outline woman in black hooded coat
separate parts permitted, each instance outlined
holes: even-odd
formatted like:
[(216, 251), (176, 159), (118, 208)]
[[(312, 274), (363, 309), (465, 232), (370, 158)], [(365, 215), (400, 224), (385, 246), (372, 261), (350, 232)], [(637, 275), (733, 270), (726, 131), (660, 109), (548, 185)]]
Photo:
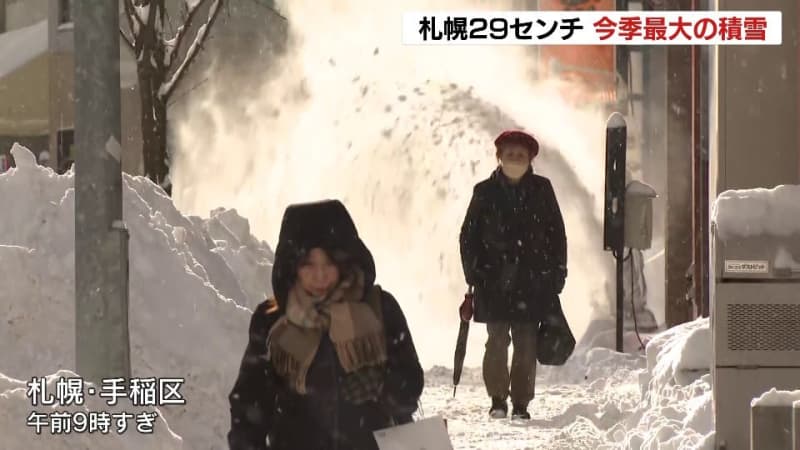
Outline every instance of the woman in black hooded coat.
[[(371, 254), (360, 238), (348, 212), (340, 202), (334, 200), (289, 206), (284, 214), (272, 274), (274, 297), (258, 305), (251, 318), (248, 344), (243, 357), (238, 378), (230, 395), (231, 425), (228, 439), (230, 450), (378, 450), (372, 431), (411, 421), (423, 388), (423, 373), (403, 312), (392, 295), (375, 285), (375, 265)], [(336, 265), (336, 285), (325, 292), (314, 292), (301, 288), (301, 271), (313, 264), (311, 257)]]

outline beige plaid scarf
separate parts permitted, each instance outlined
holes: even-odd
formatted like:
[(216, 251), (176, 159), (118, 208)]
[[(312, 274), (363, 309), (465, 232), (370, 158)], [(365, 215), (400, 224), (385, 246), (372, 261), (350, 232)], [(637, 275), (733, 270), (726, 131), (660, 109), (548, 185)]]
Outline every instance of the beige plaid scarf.
[(277, 373), (285, 379), (298, 393), (305, 394), (307, 372), (317, 352), (323, 333), (327, 332), (334, 346), (340, 363), (345, 372), (349, 374), (364, 368), (379, 366), (387, 362), (386, 347), (383, 325), (368, 302), (363, 301), (364, 285), (364, 273), (357, 270), (345, 278), (327, 298), (321, 300), (312, 298), (297, 283), (290, 292), (285, 315), (278, 320), (270, 331), (268, 342), (271, 362)]

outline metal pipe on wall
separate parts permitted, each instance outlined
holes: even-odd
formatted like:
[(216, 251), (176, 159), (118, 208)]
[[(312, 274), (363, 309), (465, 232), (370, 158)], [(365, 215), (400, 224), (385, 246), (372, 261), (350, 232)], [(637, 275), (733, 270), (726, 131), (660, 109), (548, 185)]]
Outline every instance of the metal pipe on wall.
[[(666, 53), (667, 79), (666, 84), (666, 195), (667, 207), (665, 221), (665, 291), (666, 323), (668, 327), (691, 321), (694, 315), (694, 303), (690, 297), (694, 294), (688, 279), (694, 275), (690, 270), (693, 259), (693, 212), (692, 177), (686, 175), (692, 174), (692, 95), (691, 46), (667, 46)], [(665, 9), (675, 11), (689, 11), (692, 7), (692, 0), (671, 0), (665, 3)]]
[[(710, 317), (710, 283), (711, 277), (710, 246), (710, 177), (709, 173), (710, 165), (710, 142), (709, 138), (710, 122), (709, 113), (710, 109), (709, 94), (710, 82), (709, 78), (710, 68), (710, 47), (703, 47), (701, 51), (701, 60), (699, 65), (700, 97), (700, 123), (701, 173), (701, 190), (703, 230), (701, 248), (701, 255), (704, 266), (702, 277), (702, 317)], [(710, 2), (705, 0), (705, 9), (710, 10)]]
[[(692, 282), (693, 280), (695, 317), (705, 314), (703, 289), (704, 279), (703, 274), (706, 266), (703, 256), (702, 246), (704, 241), (703, 234), (705, 230), (703, 215), (702, 180), (702, 165), (700, 135), (701, 114), (700, 99), (700, 78), (699, 74), (700, 58), (700, 47), (694, 44), (691, 48), (691, 122), (692, 160), (692, 256), (693, 265)], [(698, 8), (698, 0), (691, 0), (691, 10), (695, 12)]]
[[(615, 46), (615, 62), (617, 78), (617, 104), (618, 111), (627, 117), (629, 114), (629, 110), (628, 106), (630, 101), (629, 95), (631, 91), (629, 85), (630, 49), (626, 46)], [(617, 11), (626, 11), (629, 9), (628, 0), (615, 0), (615, 6)], [(620, 89), (624, 89), (625, 95), (619, 95)]]

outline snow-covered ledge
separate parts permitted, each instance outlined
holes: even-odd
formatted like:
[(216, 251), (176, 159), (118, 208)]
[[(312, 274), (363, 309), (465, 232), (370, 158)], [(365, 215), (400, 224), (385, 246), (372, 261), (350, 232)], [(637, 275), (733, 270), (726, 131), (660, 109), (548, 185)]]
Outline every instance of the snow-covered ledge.
[(787, 237), (800, 234), (800, 185), (780, 185), (770, 189), (762, 188), (726, 191), (719, 195), (713, 207), (712, 221), (720, 238), (725, 239), (736, 237), (748, 237), (767, 234), (777, 237)]
[(793, 440), (797, 432), (794, 425), (796, 421), (793, 413), (795, 404), (800, 404), (800, 390), (794, 391), (782, 391), (774, 388), (751, 400), (751, 437), (752, 443), (750, 448), (765, 449), (792, 449)]
[(792, 416), (794, 447), (797, 448), (800, 443), (800, 400), (793, 402), (793, 411)]

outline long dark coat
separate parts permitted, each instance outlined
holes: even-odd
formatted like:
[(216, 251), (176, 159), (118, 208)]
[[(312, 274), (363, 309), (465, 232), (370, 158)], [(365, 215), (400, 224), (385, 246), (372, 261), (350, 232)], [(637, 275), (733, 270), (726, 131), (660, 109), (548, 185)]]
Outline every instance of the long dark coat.
[[(231, 450), (378, 450), (372, 431), (392, 425), (410, 422), (423, 388), (423, 372), (402, 310), (392, 295), (384, 291), (381, 300), (381, 310), (386, 336), (388, 359), (382, 391), (379, 400), (360, 405), (351, 404), (342, 398), (339, 384), (343, 372), (330, 340), (324, 337), (307, 376), (308, 395), (298, 395), (275, 373), (267, 354), (267, 336), (272, 326), (285, 310), (284, 300), (295, 280), (297, 264), (303, 253), (317, 246), (332, 252), (346, 252), (365, 274), (367, 290), (374, 285), (375, 269), (371, 254), (358, 237), (351, 219), (338, 201), (290, 207), (285, 216), (273, 267), (273, 287), (276, 295), (275, 302), (265, 302), (258, 306), (252, 316), (249, 329), (249, 340), (235, 385), (229, 397), (231, 410), (231, 429), (227, 437)], [(278, 309), (271, 311), (269, 307), (276, 304)]]
[(552, 185), (547, 178), (533, 174), (531, 168), (515, 186), (498, 168), (490, 177), (476, 185), (460, 232), (460, 246), (463, 269), (467, 283), (475, 288), (475, 304), (474, 321), (479, 322), (512, 321), (539, 321), (557, 302), (567, 274), (567, 244), (564, 222)]

